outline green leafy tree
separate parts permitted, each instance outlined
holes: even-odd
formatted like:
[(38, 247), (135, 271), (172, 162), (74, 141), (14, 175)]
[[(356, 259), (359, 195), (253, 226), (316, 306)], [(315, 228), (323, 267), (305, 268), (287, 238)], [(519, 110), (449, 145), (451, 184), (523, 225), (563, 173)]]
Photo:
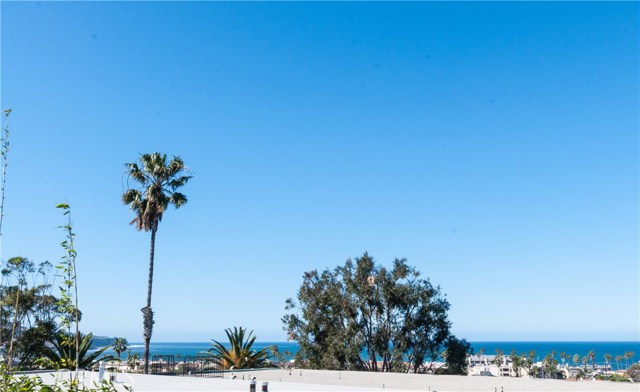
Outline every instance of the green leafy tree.
[(20, 295), (26, 286), (27, 284), (26, 277), (35, 271), (34, 267), (34, 263), (27, 259), (22, 257), (14, 257), (7, 262), (8, 268), (3, 271), (3, 275), (13, 274), (15, 278), (17, 285), (15, 293), (15, 298), (14, 313), (10, 336), (8, 353), (7, 357), (8, 369), (11, 370), (13, 363), (14, 345), (19, 319), (21, 313), (20, 306)]
[(252, 336), (253, 330), (247, 334), (247, 330), (242, 327), (235, 327), (232, 329), (226, 329), (225, 332), (228, 338), (230, 348), (213, 339), (212, 348), (207, 352), (215, 357), (214, 362), (218, 365), (225, 369), (241, 369), (271, 367), (274, 365), (270, 362), (271, 355), (269, 354), (273, 347), (266, 347), (260, 350), (256, 351), (252, 349), (256, 336)]
[(165, 154), (157, 153), (140, 155), (139, 163), (130, 163), (126, 164), (129, 183), (135, 184), (134, 188), (127, 189), (122, 196), (123, 203), (129, 206), (136, 215), (131, 222), (139, 231), (151, 231), (151, 236), (146, 306), (142, 308), (144, 329), (144, 372), (148, 374), (149, 360), (149, 346), (154, 326), (153, 311), (151, 305), (154, 265), (156, 233), (160, 222), (169, 205), (179, 208), (187, 202), (187, 197), (177, 190), (186, 184), (192, 177), (181, 158), (175, 156), (168, 162)]
[(640, 364), (635, 363), (628, 367), (626, 371), (625, 370), (625, 375), (633, 380), (634, 384), (640, 382)]
[(467, 356), (474, 354), (470, 344), (464, 339), (459, 339), (454, 336), (449, 336), (445, 342), (446, 352), (446, 365), (448, 374), (461, 375), (467, 375), (468, 369)]
[(494, 358), (494, 363), (498, 368), (498, 373), (500, 377), (501, 375), (501, 367), (503, 363), (504, 354), (502, 350), (501, 349), (497, 349), (495, 350), (496, 354)]
[[(332, 270), (305, 272), (297, 297), (297, 301), (287, 300), (287, 313), (282, 320), (291, 340), (298, 341), (300, 348), (297, 357), (302, 361), (302, 365), (309, 368), (383, 371), (418, 371), (426, 360), (435, 361), (445, 347), (445, 343), (450, 336), (447, 314), (449, 304), (440, 292), (440, 288), (432, 285), (428, 279), (421, 279), (420, 274), (403, 259), (396, 259), (391, 270), (375, 264), (373, 258), (366, 253), (361, 257), (350, 260)], [(408, 366), (403, 365), (404, 358), (408, 358)]]
[[(17, 257), (2, 263), (2, 269), (0, 289), (0, 335), (4, 337), (1, 343), (0, 350), (12, 351), (12, 359), (19, 358), (18, 368), (27, 369), (31, 367), (35, 359), (42, 356), (42, 351), (52, 339), (58, 327), (56, 320), (61, 316), (57, 298), (50, 294), (52, 286), (49, 281), (53, 265), (47, 262), (37, 264), (25, 258)], [(9, 342), (13, 330), (14, 337)], [(13, 348), (9, 350), (12, 341)]]
[(129, 343), (128, 343), (127, 339), (122, 337), (117, 337), (119, 338), (115, 338), (112, 346), (113, 350), (116, 354), (117, 357), (120, 361), (121, 357), (121, 353), (126, 351)]
[(91, 368), (100, 361), (107, 361), (115, 358), (110, 355), (101, 355), (106, 351), (108, 347), (104, 347), (89, 353), (93, 337), (92, 333), (85, 335), (79, 334), (80, 339), (79, 350), (76, 356), (75, 343), (75, 335), (61, 334), (56, 335), (55, 339), (52, 343), (52, 347), (45, 352), (45, 356), (48, 360), (48, 364), (56, 368), (73, 370), (77, 368), (86, 369)]
[(621, 360), (622, 362), (623, 356), (621, 355), (617, 355), (615, 358), (615, 360), (617, 365), (617, 369), (620, 370), (621, 364)]

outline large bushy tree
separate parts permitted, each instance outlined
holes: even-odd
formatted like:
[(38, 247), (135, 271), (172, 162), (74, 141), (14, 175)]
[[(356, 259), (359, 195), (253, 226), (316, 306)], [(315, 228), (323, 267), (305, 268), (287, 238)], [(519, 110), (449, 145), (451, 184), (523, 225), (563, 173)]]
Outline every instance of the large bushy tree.
[(133, 187), (125, 191), (122, 196), (123, 203), (129, 206), (136, 216), (130, 223), (135, 225), (138, 230), (151, 232), (149, 267), (146, 306), (142, 308), (144, 329), (144, 372), (148, 374), (149, 356), (149, 346), (152, 334), (154, 321), (151, 305), (154, 265), (156, 233), (160, 222), (169, 205), (179, 208), (187, 202), (187, 197), (176, 190), (183, 186), (192, 178), (182, 159), (175, 156), (168, 162), (166, 154), (156, 153), (141, 155), (138, 163), (126, 163), (128, 179)]
[(52, 294), (51, 274), (53, 266), (47, 262), (37, 264), (29, 259), (22, 257), (14, 257), (2, 263), (2, 270), (0, 290), (0, 349), (7, 353), (11, 353), (11, 361), (17, 359), (19, 368), (28, 368), (32, 366), (35, 360), (43, 355), (44, 350), (52, 340), (58, 328), (57, 320), (63, 316), (64, 311), (59, 305), (59, 299)]
[[(281, 318), (290, 339), (298, 341), (300, 348), (297, 358), (305, 366), (311, 368), (387, 371), (419, 371), (425, 361), (433, 361), (437, 359), (451, 333), (447, 313), (450, 305), (437, 286), (433, 286), (429, 280), (421, 278), (419, 272), (404, 259), (396, 259), (391, 269), (377, 265), (369, 254), (365, 253), (361, 256), (331, 270), (305, 272), (296, 300), (288, 299), (286, 308), (290, 313)], [(403, 365), (408, 358), (409, 367)]]

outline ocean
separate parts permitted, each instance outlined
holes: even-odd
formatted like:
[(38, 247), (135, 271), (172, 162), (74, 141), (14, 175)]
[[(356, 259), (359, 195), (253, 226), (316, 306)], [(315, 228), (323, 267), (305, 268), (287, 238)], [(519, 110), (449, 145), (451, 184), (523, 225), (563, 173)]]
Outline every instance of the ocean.
[[(619, 355), (623, 355), (630, 351), (636, 353), (631, 361), (638, 362), (640, 358), (640, 341), (480, 341), (478, 342), (470, 342), (475, 354), (484, 349), (486, 355), (494, 354), (498, 348), (508, 355), (514, 349), (519, 353), (528, 353), (531, 349), (536, 351), (536, 360), (541, 360), (552, 351), (556, 351), (556, 358), (560, 361), (559, 354), (564, 351), (570, 358), (577, 354), (582, 358), (590, 351), (594, 351), (596, 355), (596, 364), (605, 364), (604, 355), (608, 353), (614, 358)], [(194, 356), (199, 353), (207, 351), (211, 346), (211, 342), (151, 342), (150, 347), (150, 355), (159, 355)], [(285, 351), (295, 354), (298, 350), (298, 344), (294, 342), (255, 342), (253, 348), (258, 349), (273, 345), (277, 345), (281, 353)], [(129, 345), (130, 352), (142, 355), (144, 351), (144, 343), (133, 343)], [(115, 354), (110, 350), (106, 350), (106, 354)], [(614, 369), (616, 369), (615, 360), (612, 360)], [(624, 359), (621, 365), (624, 369)]]

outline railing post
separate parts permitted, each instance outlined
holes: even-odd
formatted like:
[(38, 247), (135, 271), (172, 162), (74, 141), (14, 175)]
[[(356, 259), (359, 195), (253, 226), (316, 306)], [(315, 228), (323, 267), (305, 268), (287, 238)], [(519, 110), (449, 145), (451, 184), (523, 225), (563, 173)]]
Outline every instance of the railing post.
[(262, 387), (262, 392), (268, 392), (268, 382), (263, 382)]
[(253, 379), (250, 383), (250, 392), (256, 392), (256, 381), (254, 380)]

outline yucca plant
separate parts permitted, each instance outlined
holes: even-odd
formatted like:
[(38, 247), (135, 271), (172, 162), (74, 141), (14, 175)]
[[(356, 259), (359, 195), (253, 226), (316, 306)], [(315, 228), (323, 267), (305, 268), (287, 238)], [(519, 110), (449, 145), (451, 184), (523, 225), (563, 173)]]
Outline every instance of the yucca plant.
[(75, 336), (64, 334), (58, 334), (53, 342), (53, 347), (45, 351), (45, 355), (50, 365), (56, 368), (74, 370), (76, 369), (76, 358), (78, 360), (78, 368), (83, 369), (91, 368), (100, 361), (107, 361), (115, 359), (112, 355), (101, 355), (110, 347), (104, 347), (88, 354), (94, 334), (90, 333), (86, 335), (79, 334), (80, 340), (78, 354), (76, 357), (75, 340)]
[(214, 362), (218, 365), (225, 369), (238, 369), (261, 368), (274, 366), (270, 360), (271, 357), (269, 353), (272, 347), (270, 346), (257, 351), (251, 350), (257, 336), (252, 336), (253, 331), (248, 332), (242, 327), (234, 327), (233, 330), (229, 328), (225, 330), (227, 336), (229, 341), (229, 348), (225, 347), (222, 343), (212, 339), (212, 348), (208, 350), (208, 354), (214, 356)]

